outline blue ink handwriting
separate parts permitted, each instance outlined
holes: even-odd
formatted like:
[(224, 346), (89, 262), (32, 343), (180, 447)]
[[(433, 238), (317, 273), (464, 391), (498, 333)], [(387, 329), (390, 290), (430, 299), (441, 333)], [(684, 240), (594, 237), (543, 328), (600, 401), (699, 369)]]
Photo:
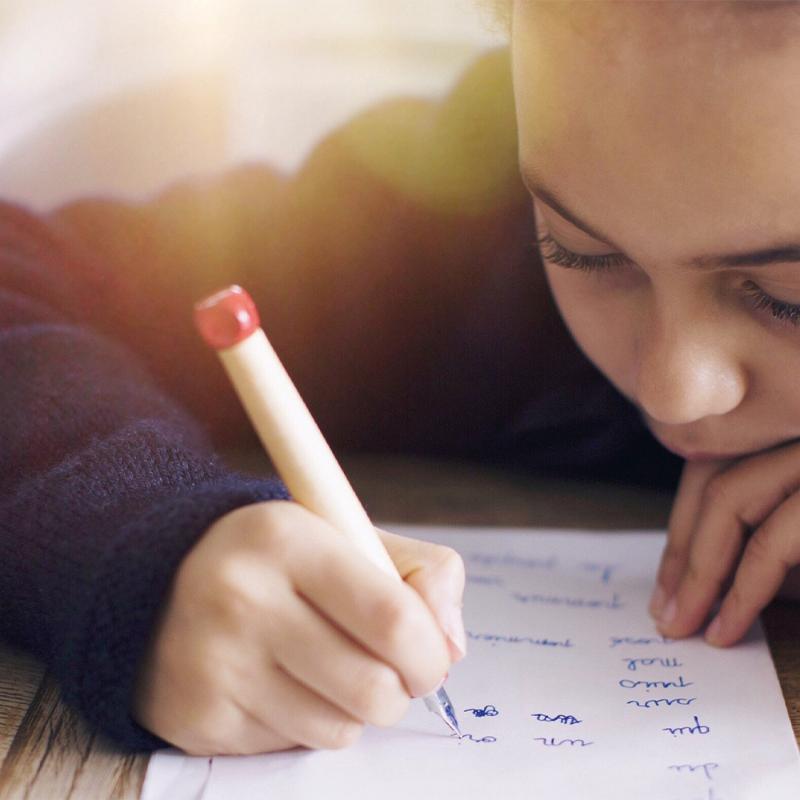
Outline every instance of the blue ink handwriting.
[(576, 746), (585, 747), (593, 744), (593, 742), (586, 741), (582, 739), (564, 739), (558, 740), (553, 737), (548, 738), (542, 737), (536, 737), (532, 740), (540, 742), (545, 746), (559, 747), (565, 744), (572, 746)]
[(638, 688), (643, 688), (648, 691), (654, 688), (666, 689), (673, 688), (684, 688), (693, 685), (693, 682), (685, 681), (682, 676), (678, 676), (677, 680), (669, 680), (653, 681), (641, 680), (623, 679), (619, 680), (618, 685), (623, 688), (627, 688), (631, 689)]
[(694, 726), (672, 727), (668, 727), (662, 728), (663, 731), (668, 732), (674, 737), (681, 736), (688, 734), (692, 735), (696, 734), (705, 735), (710, 732), (710, 727), (701, 723), (696, 715), (693, 716)]
[(620, 602), (619, 595), (614, 593), (611, 599), (584, 598), (554, 595), (547, 595), (538, 593), (524, 594), (517, 592), (513, 592), (512, 597), (519, 602), (526, 604), (535, 603), (549, 605), (585, 608), (598, 608), (616, 610), (624, 608), (624, 604)]
[(579, 724), (583, 721), (573, 716), (560, 714), (555, 716), (549, 716), (543, 713), (535, 713), (530, 715), (539, 721), (546, 722), (557, 722), (570, 725)]
[(464, 709), (465, 713), (471, 712), (474, 717), (484, 717), (488, 716), (490, 717), (497, 716), (500, 712), (492, 705), (487, 705), (482, 708), (470, 708)]
[(501, 578), (496, 576), (476, 575), (467, 575), (466, 578), (467, 582), (482, 585), (501, 586), (500, 587), (504, 586), (504, 580)]
[(505, 635), (485, 633), (478, 633), (471, 631), (467, 631), (468, 638), (473, 640), (490, 642), (493, 647), (498, 643), (507, 644), (517, 644), (521, 643), (537, 646), (571, 648), (575, 646), (570, 639), (558, 640), (553, 640), (546, 637), (539, 639), (528, 636)]
[(540, 569), (551, 570), (555, 568), (557, 564), (557, 560), (555, 556), (551, 556), (547, 558), (528, 557), (524, 557), (508, 552), (501, 555), (476, 552), (472, 552), (466, 556), (466, 560), (471, 563), (480, 564), (484, 566), (503, 566), (522, 567), (530, 569)]
[(627, 662), (627, 668), (632, 671), (636, 671), (638, 667), (651, 666), (655, 665), (668, 668), (671, 667), (680, 667), (684, 665), (675, 658), (637, 658), (623, 657), (623, 661)]
[(634, 705), (641, 708), (650, 708), (664, 706), (680, 705), (687, 706), (697, 699), (693, 697), (691, 698), (672, 698), (650, 699), (645, 701), (633, 700), (629, 700), (626, 704)]
[(584, 562), (580, 565), (586, 570), (592, 572), (599, 572), (601, 583), (608, 584), (611, 578), (613, 572), (617, 566), (616, 564), (609, 564), (590, 562)]
[(610, 647), (613, 648), (622, 644), (629, 645), (641, 645), (664, 644), (670, 644), (675, 640), (662, 636), (650, 637), (610, 636)]
[(477, 739), (472, 736), (472, 734), (467, 733), (460, 735), (455, 733), (451, 734), (451, 738), (455, 737), (460, 741), (468, 740), (477, 743), (494, 743), (497, 741), (496, 737), (490, 736), (486, 736)]
[(668, 766), (668, 769), (680, 772), (688, 771), (693, 773), (701, 769), (707, 780), (713, 780), (711, 773), (712, 770), (719, 768), (719, 764), (715, 762), (705, 762), (707, 763), (693, 765), (689, 764), (672, 765)]

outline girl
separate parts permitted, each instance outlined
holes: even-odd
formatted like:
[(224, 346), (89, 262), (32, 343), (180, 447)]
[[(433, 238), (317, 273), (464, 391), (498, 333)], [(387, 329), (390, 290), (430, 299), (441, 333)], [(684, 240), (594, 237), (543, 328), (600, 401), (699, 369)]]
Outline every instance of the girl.
[[(705, 636), (714, 645), (734, 644), (800, 560), (800, 399), (791, 368), (798, 360), (800, 229), (800, 14), (795, 3), (548, 3), (519, 0), (507, 3), (518, 139), (514, 135), (505, 53), (482, 61), (440, 107), (403, 101), (364, 115), (327, 140), (291, 182), (266, 170), (246, 169), (208, 188), (174, 190), (141, 209), (86, 200), (41, 220), (5, 206), (0, 307), (3, 438), (0, 580), (4, 596), (3, 632), (50, 662), (72, 703), (128, 747), (149, 748), (168, 742), (195, 754), (264, 752), (296, 746), (337, 747), (352, 743), (365, 723), (392, 725), (413, 697), (430, 691), (466, 649), (460, 609), (464, 567), (452, 550), (383, 534), (405, 581), (400, 587), (343, 546), (323, 522), (290, 501), (279, 484), (234, 474), (219, 462), (190, 413), (227, 444), (246, 426), (217, 366), (176, 311), (232, 278), (249, 285), (265, 311), (271, 338), (334, 443), (521, 460), (537, 468), (669, 484), (685, 458), (651, 609), (663, 634), (682, 637), (699, 630), (726, 580), (732, 581)], [(517, 145), (524, 186), (509, 166)], [(547, 283), (570, 334), (553, 309)]]

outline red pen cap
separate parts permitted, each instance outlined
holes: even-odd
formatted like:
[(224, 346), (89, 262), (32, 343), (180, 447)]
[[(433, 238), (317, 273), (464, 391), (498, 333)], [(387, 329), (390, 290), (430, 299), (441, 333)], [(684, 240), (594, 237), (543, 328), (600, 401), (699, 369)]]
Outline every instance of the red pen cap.
[(194, 304), (194, 319), (195, 325), (203, 339), (213, 348), (218, 350), (228, 348), (244, 340), (261, 325), (256, 306), (248, 292), (238, 285), (232, 285), (217, 292)]

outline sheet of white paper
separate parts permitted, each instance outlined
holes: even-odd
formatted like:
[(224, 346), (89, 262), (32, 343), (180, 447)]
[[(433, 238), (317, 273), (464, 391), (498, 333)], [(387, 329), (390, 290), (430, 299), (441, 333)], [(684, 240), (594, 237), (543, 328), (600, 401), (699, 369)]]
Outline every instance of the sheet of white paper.
[(737, 647), (720, 651), (697, 639), (666, 641), (656, 633), (646, 607), (664, 538), (662, 533), (594, 533), (390, 526), (400, 533), (449, 544), (464, 556), (468, 577), (464, 610), (469, 639), (469, 657), (452, 669), (447, 685), (465, 736), (452, 739), (442, 722), (415, 700), (403, 721), (391, 730), (368, 729), (359, 744), (345, 751), (296, 751), (261, 756), (212, 758), (188, 758), (168, 751), (150, 760), (142, 800), (288, 800), (314, 798), (405, 800), (412, 798), (526, 798), (658, 800), (795, 800), (800, 794), (800, 758), (768, 649), (759, 625)]

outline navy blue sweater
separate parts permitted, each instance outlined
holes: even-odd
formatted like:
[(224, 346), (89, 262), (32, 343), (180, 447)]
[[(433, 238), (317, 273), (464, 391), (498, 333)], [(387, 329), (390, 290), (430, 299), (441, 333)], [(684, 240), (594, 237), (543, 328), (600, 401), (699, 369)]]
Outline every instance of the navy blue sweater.
[[(494, 141), (513, 129), (511, 94), (495, 91), (496, 104), (464, 120), (473, 94), (508, 84), (504, 59), (489, 58), (475, 68), (441, 106), (405, 101), (368, 113), (325, 141), (291, 181), (265, 168), (247, 168), (202, 185), (178, 187), (140, 206), (100, 200), (83, 200), (40, 218), (8, 203), (0, 208), (0, 635), (40, 656), (62, 683), (65, 698), (110, 737), (127, 748), (149, 749), (163, 743), (133, 722), (129, 708), (135, 674), (161, 602), (180, 560), (215, 519), (240, 505), (286, 496), (280, 482), (235, 473), (215, 454), (221, 447), (256, 443), (220, 367), (191, 330), (191, 302), (232, 280), (245, 284), (255, 296), (271, 338), (325, 432), (337, 448), (445, 454), (522, 463), (536, 470), (665, 484), (674, 481), (679, 463), (655, 446), (633, 411), (578, 353), (555, 312), (533, 247), (534, 226), (515, 168), (514, 141)], [(387, 179), (354, 150), (352, 137), (391, 138), (397, 114), (444, 130), (462, 157), (452, 170), (481, 170), (489, 137), (500, 174), (472, 189), (463, 206), (432, 203)]]

